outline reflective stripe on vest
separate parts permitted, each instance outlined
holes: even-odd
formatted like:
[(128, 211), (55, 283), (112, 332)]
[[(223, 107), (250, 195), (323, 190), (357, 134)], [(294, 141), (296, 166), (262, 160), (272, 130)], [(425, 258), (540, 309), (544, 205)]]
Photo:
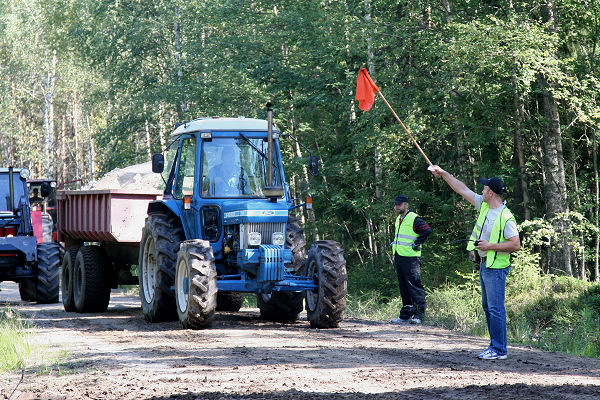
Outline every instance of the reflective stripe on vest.
[[(511, 211), (506, 207), (504, 207), (499, 216), (494, 222), (490, 236), (489, 243), (501, 243), (506, 241), (504, 234), (504, 230), (506, 223), (510, 220), (516, 221)], [(493, 250), (489, 250), (486, 254), (486, 268), (502, 269), (508, 267), (510, 264), (510, 253), (501, 252), (497, 252)], [(467, 245), (467, 251), (475, 250), (474, 241), (480, 238), (483, 225), (489, 210), (489, 205), (483, 201), (479, 215), (474, 227), (469, 241)]]
[(414, 251), (411, 246), (418, 236), (413, 229), (414, 221), (417, 216), (417, 214), (411, 211), (407, 213), (400, 224), (401, 216), (397, 217), (395, 225), (395, 235), (394, 240), (392, 243), (392, 248), (393, 254), (397, 254), (401, 256), (410, 257), (420, 257), (421, 251)]

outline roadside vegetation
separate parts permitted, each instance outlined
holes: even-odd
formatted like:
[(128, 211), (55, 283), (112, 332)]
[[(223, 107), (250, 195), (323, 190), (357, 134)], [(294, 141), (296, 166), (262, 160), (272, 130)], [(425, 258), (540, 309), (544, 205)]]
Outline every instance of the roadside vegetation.
[(5, 307), (0, 313), (0, 372), (18, 369), (26, 367), (27, 361), (31, 357), (30, 334), (27, 329), (28, 325), (19, 313), (9, 307)]
[(12, 371), (22, 369), (31, 369), (40, 374), (48, 374), (54, 372), (62, 375), (66, 370), (63, 366), (66, 359), (66, 352), (60, 349), (56, 350), (50, 349), (45, 346), (33, 343), (34, 333), (31, 332), (32, 326), (24, 315), (8, 306), (4, 306), (0, 310), (0, 372)]
[[(587, 282), (575, 278), (543, 273), (536, 262), (536, 256), (530, 255), (526, 248), (515, 255), (507, 281), (506, 303), (507, 317), (507, 332), (509, 344), (528, 345), (548, 351), (554, 351), (585, 357), (600, 357), (600, 284)], [(487, 337), (485, 316), (482, 309), (479, 276), (474, 263), (472, 272), (462, 273), (457, 271), (456, 279), (431, 287), (431, 271), (427, 271), (427, 261), (423, 262), (424, 284), (427, 291), (427, 311), (425, 323), (477, 336)], [(388, 263), (379, 268), (369, 264), (355, 268), (349, 278), (348, 317), (365, 318), (384, 321), (397, 317), (402, 304), (393, 265)]]

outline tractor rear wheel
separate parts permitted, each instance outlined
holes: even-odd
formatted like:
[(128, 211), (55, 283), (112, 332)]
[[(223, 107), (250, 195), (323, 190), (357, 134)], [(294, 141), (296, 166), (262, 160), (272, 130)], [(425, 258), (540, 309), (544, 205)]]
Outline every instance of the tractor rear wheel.
[(40, 304), (58, 303), (59, 299), (60, 273), (61, 249), (58, 243), (48, 242), (50, 243), (40, 243), (37, 247), (37, 255), (38, 259), (36, 287), (36, 301)]
[(226, 292), (218, 291), (217, 296), (217, 304), (216, 311), (222, 311), (235, 312), (239, 311), (243, 304), (244, 300), (244, 293), (238, 292)]
[(76, 311), (73, 293), (73, 280), (76, 258), (78, 252), (80, 247), (78, 246), (71, 246), (66, 250), (61, 269), (61, 284), (62, 300), (65, 311), (70, 312)]
[(312, 328), (336, 328), (342, 320), (346, 304), (347, 282), (346, 263), (343, 254), (343, 250), (338, 242), (327, 240), (314, 242), (309, 250), (307, 262), (307, 276), (312, 276), (319, 287), (312, 291), (306, 291), (306, 301), (307, 315)]
[(165, 213), (153, 213), (147, 217), (140, 245), (139, 264), (139, 283), (142, 308), (145, 319), (150, 322), (171, 321), (177, 319), (175, 300), (173, 289), (175, 276), (175, 267), (180, 244), (184, 239), (184, 233), (179, 220)]
[(292, 323), (296, 322), (303, 307), (303, 299), (302, 292), (295, 292), (286, 291), (282, 292), (277, 292), (257, 294), (257, 302), (260, 310), (261, 318), (271, 321), (286, 323)]
[(214, 318), (215, 311), (217, 304), (217, 275), (212, 248), (207, 240), (191, 240), (182, 242), (178, 255), (176, 263), (175, 290), (175, 297), (178, 316), (183, 327), (187, 329), (202, 329), (210, 327)]
[(111, 288), (110, 275), (106, 269), (106, 258), (103, 249), (98, 246), (82, 246), (77, 253), (74, 266), (73, 281), (73, 296), (75, 308), (77, 312), (81, 313), (106, 311), (110, 300), (110, 292)]

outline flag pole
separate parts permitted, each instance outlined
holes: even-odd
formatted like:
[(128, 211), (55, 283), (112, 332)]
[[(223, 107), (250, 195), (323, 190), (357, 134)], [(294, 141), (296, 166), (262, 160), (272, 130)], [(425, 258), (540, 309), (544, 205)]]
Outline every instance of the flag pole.
[(393, 114), (402, 127), (406, 132), (414, 144), (430, 166), (432, 165), (431, 161), (430, 161), (421, 148), (414, 138), (405, 126), (391, 106), (385, 98), (382, 92), (381, 92), (378, 87), (377, 90), (383, 100), (387, 106)]

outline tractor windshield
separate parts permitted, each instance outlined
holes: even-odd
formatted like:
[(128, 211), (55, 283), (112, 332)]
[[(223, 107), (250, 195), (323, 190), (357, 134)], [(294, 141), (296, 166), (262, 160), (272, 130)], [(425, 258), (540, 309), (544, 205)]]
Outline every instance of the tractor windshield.
[[(267, 179), (268, 173), (267, 167), (268, 163), (267, 155), (268, 151), (268, 143), (264, 139), (244, 137), (240, 138), (214, 138), (209, 142), (204, 142), (202, 146), (202, 196), (207, 197), (264, 197), (263, 188), (268, 185)], [(281, 186), (281, 171), (275, 146), (273, 146), (273, 186)]]
[(10, 201), (10, 197), (9, 174), (4, 172), (0, 174), (0, 212), (4, 211), (13, 211), (19, 207), (21, 199), (26, 196), (23, 182), (20, 177), (18, 172), (13, 173), (13, 183), (14, 191), (13, 200), (12, 204), (14, 208), (13, 210), (10, 209), (11, 202)]

